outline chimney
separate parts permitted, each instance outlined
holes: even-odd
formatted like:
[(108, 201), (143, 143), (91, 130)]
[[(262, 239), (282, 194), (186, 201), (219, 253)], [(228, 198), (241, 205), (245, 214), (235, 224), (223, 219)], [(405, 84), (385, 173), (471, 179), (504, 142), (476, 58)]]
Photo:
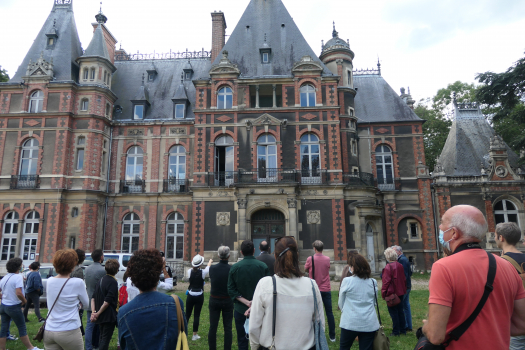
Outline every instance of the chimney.
[(216, 58), (220, 53), (225, 44), (225, 33), (227, 28), (224, 13), (220, 11), (219, 12), (215, 12), (211, 13), (212, 19), (212, 41), (211, 60), (212, 64)]

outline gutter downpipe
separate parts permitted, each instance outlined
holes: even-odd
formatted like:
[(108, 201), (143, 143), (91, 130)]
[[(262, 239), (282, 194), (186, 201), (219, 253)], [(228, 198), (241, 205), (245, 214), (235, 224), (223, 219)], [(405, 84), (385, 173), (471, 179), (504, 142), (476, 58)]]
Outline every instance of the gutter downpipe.
[(436, 244), (438, 255), (438, 260), (441, 255), (440, 245), (439, 240), (439, 226), (437, 220), (438, 216), (436, 214), (436, 202), (435, 204), (436, 197), (434, 183), (431, 183), (431, 191), (432, 205), (432, 209), (434, 217), (435, 234)]
[(110, 178), (110, 169), (112, 150), (113, 128), (112, 124), (110, 127), (110, 136), (108, 154), (107, 166), (106, 167), (107, 175), (106, 194), (105, 203), (104, 216), (103, 231), (102, 250), (104, 251), (105, 246), (106, 232), (107, 217), (108, 209), (109, 194)]

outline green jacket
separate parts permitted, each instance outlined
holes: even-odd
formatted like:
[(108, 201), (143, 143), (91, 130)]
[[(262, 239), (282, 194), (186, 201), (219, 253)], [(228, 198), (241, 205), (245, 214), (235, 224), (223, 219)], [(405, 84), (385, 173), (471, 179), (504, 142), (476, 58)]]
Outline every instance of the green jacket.
[(233, 265), (230, 270), (228, 281), (228, 294), (233, 299), (235, 311), (244, 314), (248, 308), (247, 306), (236, 299), (238, 297), (242, 297), (250, 301), (252, 300), (258, 281), (265, 276), (270, 276), (270, 272), (266, 264), (258, 260), (253, 256), (245, 256), (243, 260)]

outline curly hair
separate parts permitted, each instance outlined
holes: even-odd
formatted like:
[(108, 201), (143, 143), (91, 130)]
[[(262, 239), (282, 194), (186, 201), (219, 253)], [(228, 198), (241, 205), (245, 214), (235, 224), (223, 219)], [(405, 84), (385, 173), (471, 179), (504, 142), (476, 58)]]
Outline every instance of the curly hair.
[(55, 268), (56, 272), (61, 275), (66, 275), (70, 274), (78, 263), (78, 256), (74, 249), (64, 249), (56, 252), (53, 259), (52, 263)]
[(299, 268), (299, 264), (298, 249), (296, 240), (291, 236), (279, 238), (275, 245), (274, 251), (275, 257), (275, 264), (274, 266), (275, 274), (283, 278), (301, 277), (303, 274)]
[(348, 257), (348, 264), (353, 270), (353, 275), (354, 275), (362, 279), (367, 279), (371, 277), (371, 269), (369, 264), (365, 257), (359, 254), (350, 254)]
[(85, 258), (85, 251), (81, 249), (77, 249), (75, 250), (78, 256), (78, 264), (82, 264), (84, 262)]
[(128, 272), (133, 284), (141, 291), (149, 291), (157, 286), (160, 276), (164, 266), (160, 252), (155, 249), (152, 248), (148, 249), (143, 249), (135, 251), (128, 262), (127, 269)]
[(120, 263), (115, 259), (108, 259), (105, 264), (105, 269), (108, 275), (115, 276), (118, 272), (120, 265)]
[(18, 258), (11, 258), (6, 264), (6, 268), (8, 273), (15, 273), (19, 270), (22, 265), (23, 262), (22, 259)]

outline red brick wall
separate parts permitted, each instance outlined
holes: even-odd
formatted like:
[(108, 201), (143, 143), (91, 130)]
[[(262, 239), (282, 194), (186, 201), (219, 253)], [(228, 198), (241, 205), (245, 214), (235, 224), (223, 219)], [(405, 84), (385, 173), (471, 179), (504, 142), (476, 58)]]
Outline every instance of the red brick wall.
[(220, 54), (223, 47), (225, 43), (225, 39), (226, 23), (224, 13), (220, 12), (215, 12), (211, 14), (212, 18), (212, 43), (211, 62), (213, 63), (216, 57)]

